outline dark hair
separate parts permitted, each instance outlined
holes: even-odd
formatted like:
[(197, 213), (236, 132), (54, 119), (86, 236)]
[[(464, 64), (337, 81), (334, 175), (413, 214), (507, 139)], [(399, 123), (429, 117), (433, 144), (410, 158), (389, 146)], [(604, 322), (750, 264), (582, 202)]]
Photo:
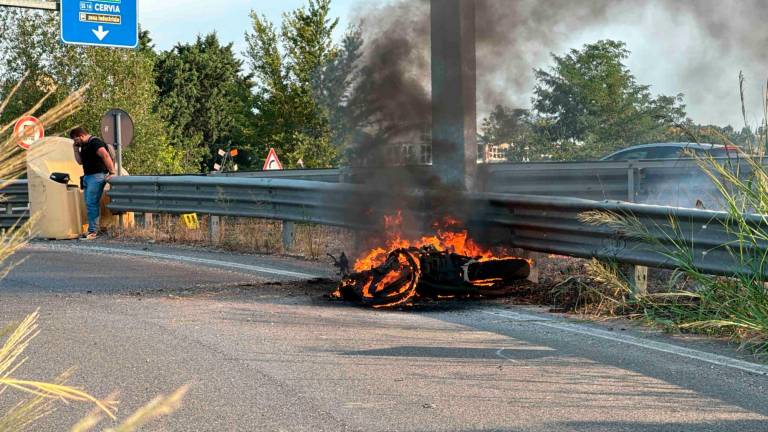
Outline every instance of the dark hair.
[(69, 134), (70, 138), (73, 139), (79, 136), (83, 135), (87, 135), (88, 133), (85, 128), (81, 127), (75, 127), (77, 128), (72, 129)]

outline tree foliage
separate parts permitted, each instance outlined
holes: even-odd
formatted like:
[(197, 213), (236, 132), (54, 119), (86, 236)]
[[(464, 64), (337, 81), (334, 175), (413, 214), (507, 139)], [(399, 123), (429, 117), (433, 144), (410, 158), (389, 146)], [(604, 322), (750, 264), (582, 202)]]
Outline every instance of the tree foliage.
[(595, 43), (586, 45), (580, 50), (574, 49), (562, 56), (552, 54), (554, 65), (548, 70), (538, 69), (534, 70), (537, 82), (532, 103), (537, 116), (537, 131), (541, 140), (556, 144), (552, 148), (562, 155), (577, 157), (597, 157), (626, 146), (663, 139), (668, 128), (686, 119), (681, 94), (674, 96), (659, 95), (655, 97), (650, 93), (649, 86), (639, 84), (623, 62), (630, 54), (622, 41), (602, 40)]
[[(149, 173), (177, 173), (189, 170), (190, 166), (184, 164), (177, 151), (170, 143), (165, 123), (154, 109), (157, 93), (154, 81), (154, 54), (145, 46), (136, 50), (129, 50), (63, 45), (58, 42), (59, 21), (56, 13), (21, 11), (3, 8), (0, 12), (0, 26), (3, 30), (0, 45), (3, 55), (0, 61), (0, 89), (6, 89), (22, 75), (29, 75), (13, 106), (9, 106), (3, 115), (3, 121), (19, 115), (35, 100), (50, 93), (45, 103), (53, 105), (84, 84), (89, 84), (83, 109), (57, 130), (47, 131), (49, 135), (63, 132), (76, 125), (82, 125), (96, 135), (101, 116), (112, 108), (122, 108), (131, 115), (135, 124), (135, 136), (132, 146), (126, 150), (124, 159), (125, 167), (134, 174)], [(142, 42), (148, 43), (146, 32)]]
[(172, 50), (159, 54), (155, 69), (156, 82), (159, 89), (158, 109), (169, 123), (171, 137), (175, 147), (181, 150), (186, 164), (201, 164), (203, 169), (211, 167), (217, 149), (233, 146), (240, 147), (248, 143), (241, 142), (250, 111), (249, 98), (252, 84), (249, 77), (241, 74), (242, 62), (235, 57), (232, 44), (222, 45), (214, 32), (205, 36), (198, 36), (194, 43), (176, 45)]
[(256, 140), (264, 155), (269, 147), (274, 147), (289, 166), (296, 166), (300, 160), (308, 167), (326, 167), (335, 165), (339, 159), (339, 145), (344, 139), (346, 129), (343, 106), (361, 44), (359, 33), (351, 31), (340, 46), (333, 42), (333, 32), (339, 20), (330, 18), (330, 0), (309, 0), (307, 5), (284, 15), (279, 31), (264, 17), (252, 12), (252, 32), (246, 35), (248, 60), (256, 80), (254, 107), (256, 112), (255, 126)]
[(528, 161), (538, 159), (533, 148), (533, 134), (531, 114), (527, 109), (512, 108), (502, 105), (497, 105), (489, 115), (482, 123), (481, 129), (482, 143), (486, 145), (510, 144), (511, 148), (506, 157), (512, 161)]

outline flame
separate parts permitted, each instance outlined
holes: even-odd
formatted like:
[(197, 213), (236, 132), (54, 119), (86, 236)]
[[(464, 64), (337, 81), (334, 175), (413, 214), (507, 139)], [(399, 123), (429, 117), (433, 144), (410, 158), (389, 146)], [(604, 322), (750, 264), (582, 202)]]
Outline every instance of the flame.
[(434, 236), (425, 236), (415, 239), (403, 238), (401, 233), (402, 215), (399, 210), (395, 215), (385, 216), (384, 221), (385, 230), (388, 234), (385, 247), (376, 247), (364, 253), (354, 264), (354, 272), (364, 271), (381, 265), (385, 262), (390, 251), (398, 249), (406, 249), (410, 247), (418, 247), (430, 246), (439, 251), (445, 251), (476, 258), (480, 260), (487, 260), (494, 259), (494, 255), (491, 251), (484, 249), (478, 245), (470, 238), (466, 229), (460, 229), (462, 224), (454, 218), (446, 216), (432, 225), (436, 232)]

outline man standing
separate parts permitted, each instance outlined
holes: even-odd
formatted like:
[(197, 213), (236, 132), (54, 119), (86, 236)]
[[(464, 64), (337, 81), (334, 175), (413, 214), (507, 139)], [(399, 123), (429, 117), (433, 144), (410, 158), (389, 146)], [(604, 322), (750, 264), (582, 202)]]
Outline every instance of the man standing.
[(116, 173), (113, 160), (106, 144), (100, 139), (91, 135), (81, 126), (70, 131), (70, 138), (74, 140), (73, 148), (76, 161), (83, 166), (84, 174), (83, 182), (84, 190), (84, 197), (87, 210), (88, 226), (88, 233), (85, 238), (91, 240), (97, 238), (99, 230), (100, 201), (107, 181)]

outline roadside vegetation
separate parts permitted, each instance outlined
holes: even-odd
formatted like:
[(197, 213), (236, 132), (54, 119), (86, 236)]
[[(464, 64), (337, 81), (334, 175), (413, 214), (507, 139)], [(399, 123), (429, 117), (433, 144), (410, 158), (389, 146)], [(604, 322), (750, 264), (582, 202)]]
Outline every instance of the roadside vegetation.
[[(595, 263), (590, 273), (597, 286), (610, 287), (606, 290), (589, 304), (612, 304), (611, 312), (621, 309), (626, 314), (643, 317), (654, 323), (676, 330), (729, 337), (761, 356), (768, 356), (768, 250), (765, 246), (768, 239), (768, 170), (763, 163), (763, 152), (739, 151), (734, 158), (724, 161), (708, 156), (694, 156), (699, 166), (716, 188), (723, 203), (728, 220), (728, 232), (736, 239), (726, 247), (736, 263), (731, 278), (700, 273), (693, 264), (693, 251), (678, 236), (677, 221), (670, 219), (668, 227), (660, 227), (670, 235), (669, 241), (662, 243), (652, 236), (632, 215), (595, 212), (582, 214), (582, 220), (588, 223), (619, 228), (627, 235), (644, 240), (658, 253), (670, 259), (678, 268), (670, 278), (670, 285), (680, 282), (675, 289), (634, 299), (628, 297), (626, 278), (606, 271), (612, 265)], [(768, 127), (768, 86), (764, 97), (765, 107), (763, 123), (751, 131), (752, 140), (746, 144), (749, 149), (766, 149)], [(714, 132), (723, 144), (735, 146), (724, 134)]]
[(210, 217), (206, 215), (198, 215), (198, 226), (187, 226), (179, 216), (171, 215), (154, 215), (150, 221), (146, 216), (137, 218), (136, 225), (114, 230), (109, 234), (115, 239), (163, 244), (164, 243), (200, 247), (209, 247), (243, 253), (268, 254), (282, 254), (299, 257), (310, 260), (328, 260), (327, 254), (336, 255), (343, 251), (353, 251), (353, 236), (351, 232), (342, 228), (300, 223), (295, 224), (293, 240), (287, 247), (283, 243), (283, 222), (263, 219), (227, 217), (221, 217), (219, 224), (220, 229), (217, 237), (213, 239), (210, 227)]
[[(0, 414), (0, 432), (15, 432), (40, 430), (37, 426), (39, 421), (52, 414), (59, 406), (70, 403), (84, 404), (93, 410), (70, 428), (71, 432), (85, 432), (93, 430), (108, 418), (115, 424), (100, 430), (115, 432), (130, 432), (158, 418), (169, 414), (178, 409), (187, 390), (186, 385), (167, 396), (159, 396), (117, 424), (117, 402), (111, 395), (100, 399), (77, 387), (67, 384), (74, 369), (66, 370), (49, 382), (19, 378), (24, 366), (29, 360), (25, 355), (26, 350), (41, 331), (38, 326), (39, 312), (34, 310), (19, 322), (0, 326), (0, 396), (3, 400), (3, 406), (11, 406), (9, 410)], [(57, 90), (52, 83), (48, 93), (22, 111), (21, 115), (36, 115), (48, 125), (53, 126), (63, 122), (82, 109), (87, 85), (62, 97), (60, 101), (46, 110), (40, 109)], [(0, 124), (0, 182), (0, 188), (19, 176), (25, 169), (27, 155), (17, 144), (10, 132), (15, 122), (15, 117), (9, 124)], [(0, 280), (14, 267), (13, 257), (33, 236), (32, 227), (33, 215), (28, 222), (0, 232)], [(24, 75), (0, 101), (0, 119), (5, 110), (14, 100), (28, 75)], [(60, 430), (66, 430), (66, 426), (58, 425)]]
[[(322, 168), (371, 157), (371, 146), (418, 142), (428, 126), (429, 97), (413, 68), (425, 67), (413, 53), (424, 49), (417, 34), (386, 39), (377, 33), (376, 19), (350, 26), (337, 38), (339, 20), (331, 15), (332, 0), (306, 0), (305, 4), (285, 14), (280, 22), (273, 22), (253, 9), (249, 28), (243, 28), (245, 51), (239, 54), (232, 43), (223, 43), (215, 32), (198, 36), (194, 41), (179, 43), (167, 50), (156, 49), (149, 31), (142, 31), (137, 51), (59, 44), (57, 14), (0, 7), (0, 98), (23, 76), (28, 76), (18, 91), (19, 97), (0, 118), (4, 124), (45, 95), (43, 106), (46, 110), (87, 82), (93, 83), (84, 94), (85, 107), (48, 135), (62, 133), (77, 124), (96, 131), (100, 117), (110, 108), (119, 107), (130, 113), (136, 126), (134, 142), (125, 152), (125, 167), (133, 174), (170, 174), (208, 172), (214, 167), (218, 150), (239, 149), (235, 161), (241, 170), (259, 170), (270, 146), (275, 148), (286, 168)], [(480, 144), (491, 145), (510, 144), (506, 157), (511, 161), (595, 159), (622, 148), (641, 143), (689, 140), (685, 129), (695, 130), (703, 142), (713, 142), (722, 133), (739, 146), (752, 138), (750, 131), (729, 126), (699, 125), (688, 119), (683, 94), (652, 94), (652, 86), (639, 82), (627, 65), (631, 53), (623, 41), (599, 40), (559, 53), (551, 53), (550, 66), (533, 70), (535, 80), (531, 108), (498, 104), (479, 124)], [(408, 163), (424, 162), (408, 153)], [(389, 26), (403, 26), (397, 20)]]

